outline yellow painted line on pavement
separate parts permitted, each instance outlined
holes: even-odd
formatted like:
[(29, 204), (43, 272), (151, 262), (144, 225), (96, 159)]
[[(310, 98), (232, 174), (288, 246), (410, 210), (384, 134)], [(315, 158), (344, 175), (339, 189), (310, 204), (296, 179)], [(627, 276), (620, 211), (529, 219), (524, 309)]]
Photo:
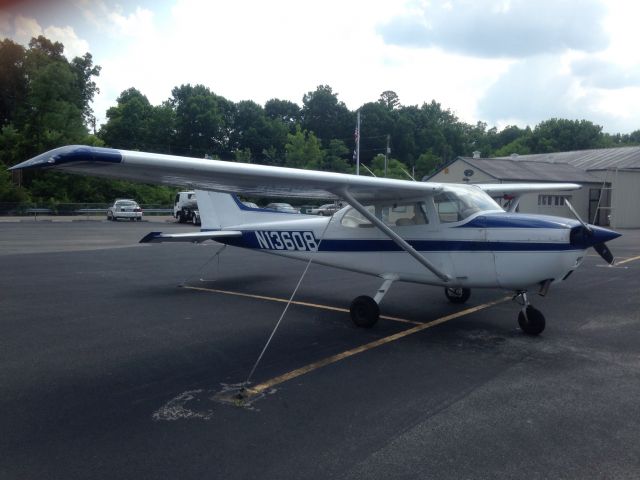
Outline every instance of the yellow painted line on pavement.
[[(290, 300), (284, 298), (272, 297), (241, 292), (216, 289), (211, 288), (188, 286), (184, 286), (183, 288), (187, 289), (203, 291), (249, 298), (275, 302), (286, 303)], [(299, 301), (292, 301), (291, 303), (295, 305), (340, 312), (345, 313), (349, 313), (349, 310), (344, 308)], [(387, 316), (381, 315), (380, 318), (387, 320), (415, 325), (422, 325), (422, 323), (396, 317)]]
[(329, 357), (276, 377), (246, 389), (245, 394), (249, 396), (257, 395), (275, 386), (339, 361), (390, 343), (435, 326), (460, 317), (471, 314), (507, 301), (512, 299), (511, 295), (494, 301), (463, 310), (437, 319), (429, 322), (418, 325), (403, 331)]
[(624, 260), (620, 261), (616, 261), (614, 264), (614, 266), (621, 265), (630, 262), (638, 260), (640, 260), (640, 256), (635, 256), (637, 257), (628, 258)]

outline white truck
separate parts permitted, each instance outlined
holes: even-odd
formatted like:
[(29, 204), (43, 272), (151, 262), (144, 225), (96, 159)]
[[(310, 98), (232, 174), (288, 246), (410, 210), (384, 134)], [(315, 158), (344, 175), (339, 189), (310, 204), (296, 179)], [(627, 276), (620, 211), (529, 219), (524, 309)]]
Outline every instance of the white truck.
[(173, 211), (175, 217), (179, 223), (192, 223), (195, 225), (200, 225), (200, 218), (195, 191), (183, 191), (177, 193), (175, 198)]

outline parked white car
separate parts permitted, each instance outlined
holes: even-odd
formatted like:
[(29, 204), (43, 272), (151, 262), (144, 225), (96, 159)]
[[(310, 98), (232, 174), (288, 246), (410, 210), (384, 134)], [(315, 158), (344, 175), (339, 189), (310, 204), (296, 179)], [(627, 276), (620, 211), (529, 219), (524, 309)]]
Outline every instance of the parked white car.
[(342, 208), (342, 204), (329, 203), (316, 208), (312, 208), (309, 212), (311, 214), (323, 216), (330, 216)]
[(107, 220), (114, 221), (118, 220), (119, 218), (128, 219), (132, 221), (141, 221), (143, 216), (143, 211), (136, 201), (129, 199), (117, 199), (112, 206), (107, 209)]
[(264, 207), (266, 208), (264, 209), (269, 209), (274, 210), (279, 212), (292, 213), (299, 213), (299, 210), (296, 208), (287, 203), (270, 203)]

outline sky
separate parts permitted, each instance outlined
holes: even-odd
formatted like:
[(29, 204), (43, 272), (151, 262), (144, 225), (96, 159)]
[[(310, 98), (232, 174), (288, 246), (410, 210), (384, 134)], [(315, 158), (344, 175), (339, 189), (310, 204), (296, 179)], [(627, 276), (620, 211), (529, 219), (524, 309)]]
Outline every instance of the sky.
[(417, 105), (434, 100), (468, 123), (485, 122), (500, 129), (508, 125), (532, 126), (553, 117), (593, 121), (609, 133), (628, 133), (640, 129), (640, 27), (640, 2), (629, 0), (157, 0), (0, 0), (0, 36), (27, 45), (30, 38), (41, 34), (64, 44), (68, 58), (90, 52), (102, 70), (97, 82), (100, 91), (93, 104), (98, 123), (106, 122), (106, 113), (122, 91), (134, 86), (156, 106), (169, 98), (174, 87), (184, 84), (204, 84), (212, 91), (232, 101), (252, 100), (263, 105), (270, 98), (287, 99), (302, 105), (303, 95), (327, 84), (353, 112), (366, 102), (376, 101), (384, 90), (395, 91), (403, 105)]

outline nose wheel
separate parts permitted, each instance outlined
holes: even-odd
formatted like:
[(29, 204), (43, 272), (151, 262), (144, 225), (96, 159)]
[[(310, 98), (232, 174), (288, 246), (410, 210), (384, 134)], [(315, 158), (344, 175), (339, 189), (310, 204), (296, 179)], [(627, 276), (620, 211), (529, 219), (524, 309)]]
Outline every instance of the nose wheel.
[(461, 304), (466, 302), (470, 298), (471, 290), (467, 288), (459, 288), (445, 287), (444, 291), (447, 298), (451, 303)]
[(523, 307), (519, 313), (518, 318), (518, 324), (522, 331), (527, 335), (536, 336), (544, 331), (546, 324), (545, 316), (538, 310), (529, 304), (528, 298), (525, 291), (517, 292), (517, 293), (514, 299), (520, 303)]

